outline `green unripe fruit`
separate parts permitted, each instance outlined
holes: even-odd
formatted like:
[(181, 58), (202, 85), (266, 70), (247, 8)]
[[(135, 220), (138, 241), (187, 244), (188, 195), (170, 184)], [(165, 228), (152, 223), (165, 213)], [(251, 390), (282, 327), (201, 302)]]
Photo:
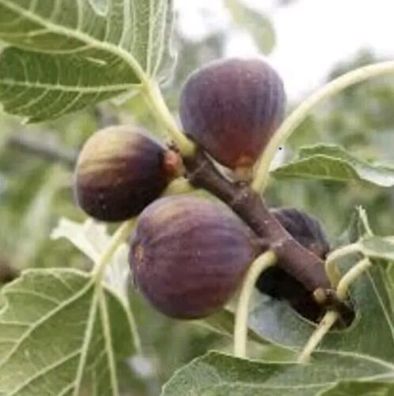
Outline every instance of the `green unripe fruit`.
[(282, 81), (276, 72), (267, 63), (260, 59), (251, 59), (247, 60), (230, 58), (213, 62), (193, 73), (186, 82), (181, 95), (180, 116), (185, 133), (198, 144), (218, 162), (232, 169), (241, 169), (251, 167), (259, 157), (277, 128), (283, 117), (285, 102), (285, 95)]
[(96, 219), (109, 222), (126, 220), (138, 214), (150, 203), (160, 195), (176, 172), (176, 153), (166, 150), (158, 143), (146, 135), (142, 129), (131, 126), (115, 126), (98, 131), (90, 137), (81, 150), (75, 171), (75, 193), (78, 204), (87, 214)]
[(234, 293), (240, 284), (244, 274), (253, 260), (255, 254), (249, 230), (233, 212), (223, 205), (199, 198), (183, 196), (160, 199), (145, 209), (140, 216), (130, 253), (130, 263), (136, 285), (153, 306), (166, 315), (180, 319), (193, 319), (205, 317), (222, 308)]

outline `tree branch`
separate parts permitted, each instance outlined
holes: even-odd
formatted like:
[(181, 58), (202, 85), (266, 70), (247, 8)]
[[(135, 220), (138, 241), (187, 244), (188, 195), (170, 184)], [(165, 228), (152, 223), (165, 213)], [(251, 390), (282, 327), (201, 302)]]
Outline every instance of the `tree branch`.
[(330, 284), (325, 272), (324, 263), (320, 258), (298, 243), (282, 226), (270, 212), (261, 197), (248, 186), (240, 183), (236, 184), (226, 180), (213, 164), (202, 152), (184, 159), (188, 178), (194, 186), (206, 189), (222, 200), (236, 212), (249, 226), (255, 232), (257, 236), (268, 241), (269, 247), (279, 256), (278, 265), (289, 274), (302, 283), (307, 290), (312, 292), (319, 288), (330, 289)]
[(54, 139), (52, 134), (40, 133), (39, 135), (22, 131), (18, 131), (11, 135), (8, 141), (9, 146), (21, 151), (38, 156), (46, 160), (53, 162), (58, 162), (70, 168), (74, 167), (78, 154), (77, 150), (75, 150), (65, 147), (55, 140)]

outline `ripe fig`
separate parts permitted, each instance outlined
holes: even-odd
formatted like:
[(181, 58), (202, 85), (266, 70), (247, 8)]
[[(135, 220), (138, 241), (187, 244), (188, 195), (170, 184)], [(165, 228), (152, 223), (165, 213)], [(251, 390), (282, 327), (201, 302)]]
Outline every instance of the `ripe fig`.
[(160, 195), (176, 172), (174, 158), (177, 154), (169, 150), (165, 150), (160, 144), (148, 137), (142, 129), (132, 126), (116, 126), (100, 130), (90, 137), (81, 150), (77, 163), (75, 173), (75, 193), (78, 204), (86, 213), (96, 219), (109, 222), (126, 220), (140, 213), (146, 206)]
[[(306, 290), (303, 285), (277, 266), (269, 269), (262, 274), (257, 281), (256, 286), (260, 291), (274, 298), (286, 300), (291, 304), (294, 309), (304, 316), (312, 320), (317, 319), (321, 312), (321, 308), (313, 299), (309, 291)], [(270, 211), (293, 238), (298, 241), (301, 245), (315, 253), (319, 257), (324, 259), (330, 250), (330, 247), (324, 232), (318, 220), (306, 213), (293, 208), (283, 208)]]
[(205, 317), (222, 308), (237, 289), (255, 254), (250, 231), (244, 223), (229, 209), (223, 205), (200, 198), (184, 196), (161, 198), (144, 210), (140, 216), (129, 257), (135, 283), (152, 305), (168, 316), (180, 319), (193, 319)]
[(232, 169), (247, 169), (253, 165), (264, 149), (283, 118), (285, 102), (285, 96), (283, 84), (281, 79), (271, 66), (261, 59), (241, 59), (232, 58), (213, 62), (193, 73), (184, 85), (181, 97), (180, 116), (185, 133), (215, 159), (219, 163)]

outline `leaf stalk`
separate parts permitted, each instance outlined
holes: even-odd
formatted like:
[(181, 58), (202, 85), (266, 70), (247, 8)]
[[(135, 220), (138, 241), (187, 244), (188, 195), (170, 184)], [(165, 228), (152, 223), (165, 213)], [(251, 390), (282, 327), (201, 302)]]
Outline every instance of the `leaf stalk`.
[(288, 116), (274, 135), (262, 155), (255, 173), (254, 179), (252, 183), (252, 189), (257, 192), (262, 193), (265, 189), (267, 185), (269, 177), (269, 167), (274, 157), (278, 150), (304, 120), (314, 107), (318, 105), (323, 101), (337, 94), (347, 88), (351, 86), (369, 79), (391, 73), (394, 73), (394, 61), (387, 61), (358, 68), (343, 75), (332, 81), (327, 84), (304, 101)]
[(244, 279), (239, 296), (235, 319), (234, 330), (234, 356), (242, 358), (246, 358), (246, 350), (248, 326), (248, 316), (250, 299), (258, 278), (265, 270), (274, 265), (277, 259), (276, 254), (272, 251), (267, 251), (256, 259), (251, 265)]

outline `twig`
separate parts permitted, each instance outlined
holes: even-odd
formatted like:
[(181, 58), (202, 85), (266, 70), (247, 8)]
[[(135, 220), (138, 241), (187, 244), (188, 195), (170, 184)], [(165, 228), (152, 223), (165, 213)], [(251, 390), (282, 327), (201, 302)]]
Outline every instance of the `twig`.
[(303, 284), (306, 290), (312, 292), (319, 288), (324, 290), (329, 288), (330, 284), (325, 272), (324, 263), (319, 257), (299, 244), (283, 227), (271, 213), (260, 196), (247, 185), (232, 183), (223, 177), (208, 158), (202, 153), (197, 153), (193, 156), (184, 158), (188, 178), (195, 187), (205, 188), (223, 201), (230, 207), (245, 221), (258, 237), (267, 241), (270, 249), (272, 249), (278, 257), (278, 266)]
[(78, 151), (65, 147), (53, 138), (53, 134), (45, 133), (35, 134), (22, 131), (23, 132), (16, 132), (9, 137), (8, 142), (9, 145), (14, 148), (40, 157), (51, 162), (58, 162), (63, 164), (70, 168), (74, 167), (77, 157)]

